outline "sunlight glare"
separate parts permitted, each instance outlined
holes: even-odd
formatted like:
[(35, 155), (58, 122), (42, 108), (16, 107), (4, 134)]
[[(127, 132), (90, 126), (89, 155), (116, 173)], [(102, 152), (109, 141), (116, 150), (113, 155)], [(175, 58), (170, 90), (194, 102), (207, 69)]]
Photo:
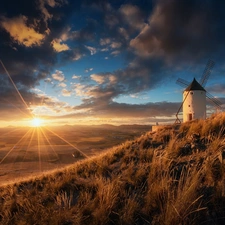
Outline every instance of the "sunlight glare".
[(35, 127), (40, 127), (42, 124), (42, 120), (39, 118), (33, 118), (31, 122), (32, 126)]

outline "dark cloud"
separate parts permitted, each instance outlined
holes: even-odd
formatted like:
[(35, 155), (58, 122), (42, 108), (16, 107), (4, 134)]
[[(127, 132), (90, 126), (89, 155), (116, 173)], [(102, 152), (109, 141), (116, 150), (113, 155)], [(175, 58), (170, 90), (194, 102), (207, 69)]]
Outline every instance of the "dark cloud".
[(213, 1), (211, 0), (207, 1), (199, 0), (201, 1), (193, 0), (189, 1), (167, 0), (164, 1), (158, 0), (156, 4), (153, 12), (149, 18), (148, 24), (146, 25), (138, 36), (131, 41), (131, 45), (137, 52), (139, 54), (147, 56), (153, 56), (180, 59), (180, 60), (195, 59), (200, 59), (210, 57), (214, 57), (218, 58), (218, 55), (221, 54), (221, 47), (224, 48), (224, 43), (225, 33), (223, 28), (225, 25), (225, 21), (223, 9), (225, 5), (224, 1)]
[(19, 89), (22, 99), (21, 98), (18, 94), (13, 88), (9, 88), (10, 86), (8, 83), (6, 88), (4, 85), (3, 89), (1, 85), (0, 98), (0, 103), (1, 101), (0, 108), (0, 112), (2, 116), (1, 118), (5, 120), (5, 121), (9, 120), (13, 120), (16, 118), (31, 117), (32, 115), (32, 111), (28, 108), (32, 105), (36, 105), (41, 104), (42, 100), (39, 96), (36, 95), (32, 92), (28, 91), (25, 89)]
[[(73, 1), (55, 0), (51, 1), (37, 0), (34, 1), (24, 0), (20, 2), (13, 0), (4, 1), (0, 10), (0, 57), (15, 82), (29, 87), (33, 87), (39, 83), (39, 81), (49, 75), (53, 67), (58, 63), (63, 63), (81, 58), (87, 51), (86, 47), (78, 46), (72, 47), (68, 53), (62, 55), (61, 59), (58, 55), (59, 50), (57, 51), (53, 47), (53, 41), (58, 41), (58, 45), (65, 45), (64, 42), (60, 43), (60, 38), (65, 32), (68, 26), (68, 21), (71, 19), (73, 12), (77, 12), (81, 6), (81, 1)], [(87, 25), (75, 34), (76, 31), (71, 31), (72, 35), (70, 38), (86, 41), (92, 39), (95, 28), (93, 20), (89, 18)], [(0, 74), (4, 74), (4, 70), (0, 66)]]
[[(141, 60), (138, 58), (130, 65), (125, 69), (116, 71), (113, 73), (100, 73), (91, 75), (92, 80), (96, 81), (99, 84), (96, 86), (81, 86), (81, 88), (85, 93), (86, 97), (83, 99), (83, 103), (80, 105), (73, 108), (76, 110), (88, 109), (94, 114), (99, 115), (103, 115), (106, 117), (114, 116), (133, 117), (142, 117), (147, 116), (152, 117), (157, 116), (168, 116), (175, 115), (180, 103), (171, 103), (167, 102), (157, 103), (138, 104), (134, 105), (124, 104), (120, 104), (114, 101), (114, 99), (120, 96), (134, 93), (138, 93), (142, 92), (146, 90), (152, 89), (165, 79), (165, 75), (169, 77), (164, 70), (163, 62), (153, 60), (150, 62), (143, 59)], [(156, 73), (159, 76), (155, 76)]]
[(105, 102), (112, 102), (113, 98), (115, 98), (123, 94), (127, 95), (128, 94), (136, 93), (141, 92), (148, 90), (153, 89), (161, 83), (165, 81), (166, 76), (168, 80), (170, 76), (170, 71), (167, 66), (167, 72), (165, 72), (166, 67), (162, 61), (153, 59), (150, 61), (143, 58), (135, 58), (129, 66), (122, 70), (118, 70), (112, 73), (102, 73), (94, 74), (90, 77), (98, 83), (98, 86), (94, 86), (91, 90), (86, 92), (87, 96), (88, 96), (92, 99), (91, 102), (95, 99), (95, 104), (96, 104), (104, 99)]
[[(30, 78), (31, 82), (26, 83), (23, 79), (23, 73), (27, 74), (27, 78), (34, 75), (33, 71), (41, 69), (41, 70), (50, 71), (53, 66), (57, 63), (57, 52), (53, 49), (52, 44), (53, 39), (60, 38), (60, 36), (65, 30), (68, 21), (71, 17), (72, 12), (79, 10), (81, 3), (80, 1), (74, 1), (54, 0), (50, 1), (38, 0), (33, 1), (25, 0), (19, 2), (15, 0), (10, 0), (8, 1), (4, 0), (0, 12), (0, 46), (1, 48), (0, 57), (12, 76), (18, 76), (17, 81), (25, 84), (26, 85), (30, 83), (36, 84), (35, 82), (44, 77), (41, 76), (36, 76), (36, 78)], [(3, 73), (2, 68), (0, 68), (0, 73)]]
[(127, 67), (123, 70), (119, 70), (115, 72), (115, 76), (118, 77), (119, 83), (118, 81), (119, 86), (123, 85), (124, 92), (129, 93), (134, 93), (141, 92), (146, 90), (150, 90), (154, 88), (158, 85), (159, 85), (161, 81), (165, 79), (166, 77), (169, 78), (169, 73), (165, 70), (169, 68), (164, 66), (165, 65), (163, 61), (159, 60), (139, 58), (136, 58), (130, 63), (128, 67)]
[(95, 37), (97, 26), (97, 21), (92, 19), (88, 19), (86, 24), (85, 27), (84, 27), (79, 30), (72, 31), (71, 35), (71, 39), (77, 41), (81, 42), (94, 41), (96, 37)]
[[(37, 5), (38, 1), (25, 1), (25, 0), (19, 3), (16, 1), (4, 1), (4, 7), (1, 7), (0, 26), (0, 46), (1, 50), (0, 54), (0, 58), (3, 62), (9, 73), (12, 76), (15, 83), (20, 83), (28, 87), (33, 87), (38, 84), (39, 80), (44, 78), (56, 61), (56, 55), (53, 49), (49, 43), (50, 40), (46, 32), (47, 27), (41, 31), (40, 27), (42, 22), (43, 22), (42, 13)], [(0, 70), (0, 74), (4, 74), (5, 72), (1, 65)]]
[(8, 0), (6, 1), (2, 1), (1, 7), (0, 10), (1, 15), (7, 16), (9, 17), (13, 17), (16, 15), (26, 15), (33, 18), (38, 17), (40, 13), (37, 7), (37, 2), (35, 1), (23, 0), (19, 1), (13, 0)]
[[(28, 48), (16, 42), (2, 26), (1, 29), (1, 57), (12, 76), (19, 75), (16, 81), (29, 85), (38, 83), (38, 80), (43, 78), (43, 75), (30, 78), (33, 74), (34, 69), (39, 70), (41, 64), (45, 71), (45, 75), (57, 62), (57, 52), (55, 52), (50, 43), (56, 38), (60, 38), (68, 25), (68, 21), (72, 18), (74, 12), (89, 9), (95, 4), (101, 10), (92, 15), (104, 18), (107, 25), (103, 26), (94, 19), (88, 18), (84, 27), (78, 30), (72, 29), (70, 33), (70, 38), (74, 41), (79, 41), (86, 42), (100, 38), (95, 36), (95, 32), (102, 26), (102, 34), (109, 35), (112, 40), (122, 43), (119, 49), (127, 48), (129, 43), (129, 39), (132, 38), (131, 45), (139, 55), (147, 55), (150, 61), (153, 56), (158, 56), (168, 58), (172, 56), (177, 59), (179, 57), (185, 59), (189, 57), (207, 58), (218, 53), (222, 49), (224, 37), (224, 31), (220, 28), (224, 27), (223, 2), (207, 1), (187, 1), (168, 0), (164, 1), (156, 1), (152, 14), (152, 4), (147, 1), (109, 1), (109, 4), (105, 1), (68, 1), (68, 3), (61, 1), (51, 1), (56, 4), (51, 4), (40, 0), (32, 1), (24, 0), (19, 5), (17, 0), (4, 1), (3, 6), (0, 11), (2, 16), (6, 18), (16, 18), (21, 15), (27, 18), (26, 26), (35, 28), (36, 33), (43, 35), (42, 44)], [(77, 50), (77, 47), (73, 47), (69, 53), (62, 54), (62, 60), (69, 60), (78, 59), (81, 54), (82, 50)], [(47, 14), (49, 15), (47, 24), (44, 29), (40, 29), (46, 21)], [(139, 29), (139, 35), (134, 36)], [(25, 79), (23, 79), (23, 74), (27, 74)], [(50, 33), (46, 34), (48, 28)]]
[(90, 54), (89, 53), (88, 49), (84, 46), (80, 45), (80, 46), (74, 48), (68, 51), (65, 51), (61, 53), (61, 58), (62, 62), (69, 61), (67, 60), (72, 61), (76, 61), (80, 59), (86, 55)]
[[(115, 117), (124, 118), (151, 118), (151, 119), (155, 117), (172, 117), (172, 120), (173, 119), (181, 103), (161, 102), (156, 103), (140, 104), (133, 104), (131, 105), (129, 104), (112, 102), (106, 105), (107, 104), (94, 104), (97, 102), (90, 102), (89, 100), (85, 100), (83, 105), (79, 106), (80, 107), (75, 107), (76, 110), (87, 108), (89, 109), (88, 114), (90, 116), (102, 117), (107, 118), (117, 118)], [(70, 116), (72, 116), (71, 113)], [(76, 114), (73, 115), (76, 116)]]
[(223, 84), (216, 84), (207, 88), (207, 91), (218, 94), (225, 94), (225, 83), (221, 83)]
[(139, 105), (140, 104), (135, 104), (131, 105), (122, 103), (121, 104), (117, 103), (113, 103), (109, 105), (108, 109), (106, 114), (110, 117), (110, 116), (114, 117), (114, 115), (118, 115), (124, 117), (160, 117), (162, 116), (169, 117), (174, 114), (179, 106), (180, 103), (163, 102), (160, 102), (156, 103), (151, 103)]

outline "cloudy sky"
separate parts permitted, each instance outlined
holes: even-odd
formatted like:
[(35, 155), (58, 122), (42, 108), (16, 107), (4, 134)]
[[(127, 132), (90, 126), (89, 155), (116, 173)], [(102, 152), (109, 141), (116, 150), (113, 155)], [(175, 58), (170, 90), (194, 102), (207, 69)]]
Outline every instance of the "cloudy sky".
[(46, 119), (46, 124), (94, 124), (105, 123), (120, 124), (137, 123), (142, 124), (160, 122), (173, 121), (182, 99), (182, 92), (183, 88), (176, 84), (176, 79), (181, 78), (191, 82), (194, 77), (199, 81), (209, 58), (216, 62), (205, 88), (224, 104), (225, 86), (225, 2), (212, 0), (85, 0), (2, 0), (0, 10), (0, 122), (1, 126), (10, 125), (21, 125), (26, 123), (33, 114)]

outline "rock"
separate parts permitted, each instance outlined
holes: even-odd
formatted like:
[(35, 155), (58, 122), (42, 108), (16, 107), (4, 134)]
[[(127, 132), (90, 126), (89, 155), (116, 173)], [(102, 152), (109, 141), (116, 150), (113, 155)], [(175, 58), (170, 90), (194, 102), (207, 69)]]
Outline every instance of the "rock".
[(74, 151), (72, 155), (74, 158), (82, 157), (83, 155), (78, 151)]

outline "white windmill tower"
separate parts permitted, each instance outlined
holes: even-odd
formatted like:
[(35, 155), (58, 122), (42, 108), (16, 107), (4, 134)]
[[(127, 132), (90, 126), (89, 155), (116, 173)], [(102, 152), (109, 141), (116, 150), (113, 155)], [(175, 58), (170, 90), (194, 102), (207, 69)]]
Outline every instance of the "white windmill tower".
[(194, 78), (191, 84), (184, 90), (183, 95), (183, 101), (185, 98), (185, 100), (183, 104), (183, 122), (191, 121), (191, 120), (200, 118), (205, 119), (206, 117), (206, 90), (197, 82), (195, 78)]
[(209, 60), (204, 71), (202, 76), (200, 82), (199, 82), (194, 78), (192, 82), (190, 84), (186, 81), (180, 78), (177, 81), (177, 83), (187, 88), (183, 91), (183, 101), (176, 115), (176, 119), (175, 123), (181, 123), (180, 119), (178, 118), (178, 114), (179, 114), (182, 108), (183, 108), (183, 122), (192, 121), (190, 120), (199, 119), (205, 119), (206, 117), (206, 97), (212, 101), (216, 106), (217, 108), (221, 108), (221, 104), (218, 99), (215, 98), (206, 91), (204, 87), (208, 79), (212, 69), (215, 63), (211, 60)]

